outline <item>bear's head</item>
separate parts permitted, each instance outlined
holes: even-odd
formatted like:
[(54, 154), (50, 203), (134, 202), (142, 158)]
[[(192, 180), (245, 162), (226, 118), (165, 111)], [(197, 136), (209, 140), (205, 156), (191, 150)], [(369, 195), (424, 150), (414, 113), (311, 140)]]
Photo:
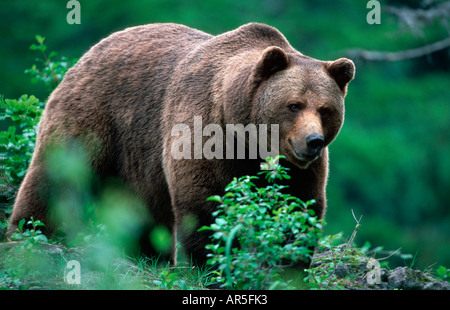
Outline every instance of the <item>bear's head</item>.
[(333, 61), (321, 61), (303, 55), (297, 52), (293, 53), (288, 53), (281, 48), (273, 46), (264, 50), (259, 60), (255, 65), (253, 71), (253, 82), (257, 87), (253, 98), (251, 119), (258, 124), (279, 124), (279, 153), (283, 155), (292, 163), (301, 168), (306, 168), (314, 161), (322, 155), (324, 148), (334, 140), (341, 128), (344, 120), (344, 100), (347, 90), (347, 85), (354, 78), (355, 67), (351, 60), (343, 58)]

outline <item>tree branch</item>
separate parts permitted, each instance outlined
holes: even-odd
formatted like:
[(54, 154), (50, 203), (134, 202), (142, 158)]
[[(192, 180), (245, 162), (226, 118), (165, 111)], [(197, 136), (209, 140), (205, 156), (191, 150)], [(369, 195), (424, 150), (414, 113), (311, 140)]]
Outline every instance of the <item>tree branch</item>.
[(440, 20), (443, 25), (449, 30), (447, 22), (450, 15), (450, 0), (442, 3), (432, 6), (426, 9), (413, 9), (406, 7), (401, 7), (401, 8), (389, 6), (385, 6), (383, 10), (390, 14), (397, 16), (399, 20), (408, 26), (413, 32), (417, 33), (421, 32), (419, 28), (424, 25), (432, 23), (436, 19)]
[(370, 61), (397, 61), (415, 58), (421, 57), (435, 52), (450, 47), (450, 37), (449, 37), (442, 40), (420, 47), (397, 52), (370, 51), (366, 50), (358, 49), (348, 50), (346, 54), (348, 58)]
[(450, 15), (450, 0), (439, 4), (434, 4), (426, 9), (413, 9), (406, 7), (400, 7), (384, 6), (383, 10), (390, 14), (395, 15), (401, 22), (409, 27), (413, 33), (422, 35), (421, 27), (436, 20), (440, 20), (441, 24), (446, 28), (449, 34), (449, 37), (439, 41), (416, 48), (396, 52), (374, 51), (359, 49), (348, 50), (346, 53), (347, 57), (357, 60), (376, 61), (397, 61), (421, 57), (450, 47), (450, 29), (448, 23), (448, 19)]

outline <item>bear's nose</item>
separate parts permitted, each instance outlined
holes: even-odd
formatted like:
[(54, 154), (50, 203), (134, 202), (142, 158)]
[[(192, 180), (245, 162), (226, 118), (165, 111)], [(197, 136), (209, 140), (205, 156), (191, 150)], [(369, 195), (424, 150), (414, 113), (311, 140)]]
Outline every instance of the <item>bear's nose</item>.
[(309, 155), (315, 156), (319, 154), (319, 152), (323, 149), (324, 145), (324, 137), (320, 134), (311, 134), (306, 137), (306, 143), (310, 153)]

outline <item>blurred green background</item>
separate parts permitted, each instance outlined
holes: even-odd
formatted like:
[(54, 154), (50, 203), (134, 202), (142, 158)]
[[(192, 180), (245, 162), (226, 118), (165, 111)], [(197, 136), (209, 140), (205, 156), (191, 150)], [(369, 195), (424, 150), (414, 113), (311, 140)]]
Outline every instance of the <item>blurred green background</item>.
[[(342, 233), (349, 238), (355, 226), (352, 209), (357, 217), (364, 215), (355, 241), (360, 245), (368, 241), (374, 246), (383, 246), (385, 250), (395, 250), (401, 247), (401, 252), (415, 254), (414, 267), (427, 268), (434, 264), (450, 267), (450, 131), (450, 50), (446, 48), (425, 56), (396, 62), (371, 62), (354, 59), (357, 67), (356, 79), (350, 84), (346, 104), (346, 118), (344, 126), (336, 141), (330, 147), (330, 169), (326, 234)], [(49, 50), (71, 59), (80, 57), (92, 45), (113, 32), (130, 26), (158, 22), (171, 22), (184, 24), (212, 34), (219, 34), (249, 22), (263, 22), (278, 28), (296, 49), (309, 56), (324, 60), (331, 60), (348, 55), (350, 49), (400, 51), (418, 47), (444, 39), (450, 35), (450, 16), (446, 15), (428, 24), (407, 24), (384, 9), (389, 6), (428, 9), (449, 1), (381, 1), (381, 25), (369, 25), (366, 20), (368, 12), (366, 0), (317, 1), (295, 0), (216, 0), (198, 1), (176, 0), (111, 0), (107, 1), (81, 0), (81, 24), (69, 25), (66, 21), (67, 10), (65, 0), (0, 0), (0, 93), (7, 98), (17, 98), (23, 94), (33, 94), (44, 101), (48, 94), (43, 84), (33, 84), (23, 70), (30, 68), (38, 55), (28, 49), (37, 33), (44, 36)], [(399, 265), (409, 265), (412, 261), (397, 261)]]

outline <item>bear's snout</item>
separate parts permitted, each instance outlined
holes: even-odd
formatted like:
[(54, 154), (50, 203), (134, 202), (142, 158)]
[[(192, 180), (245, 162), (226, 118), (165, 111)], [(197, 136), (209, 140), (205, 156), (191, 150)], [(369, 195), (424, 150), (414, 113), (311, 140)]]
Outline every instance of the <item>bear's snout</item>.
[(324, 146), (324, 139), (323, 135), (314, 133), (316, 134), (311, 134), (306, 137), (306, 142), (308, 149), (309, 153), (307, 155), (311, 157), (315, 157), (319, 155), (322, 150)]
[(308, 164), (318, 159), (322, 155), (322, 151), (325, 145), (324, 141), (324, 137), (320, 134), (315, 133), (309, 135), (304, 139), (293, 139), (289, 138), (288, 141), (294, 154), (295, 154), (296, 160), (300, 162), (302, 167), (304, 164)]

